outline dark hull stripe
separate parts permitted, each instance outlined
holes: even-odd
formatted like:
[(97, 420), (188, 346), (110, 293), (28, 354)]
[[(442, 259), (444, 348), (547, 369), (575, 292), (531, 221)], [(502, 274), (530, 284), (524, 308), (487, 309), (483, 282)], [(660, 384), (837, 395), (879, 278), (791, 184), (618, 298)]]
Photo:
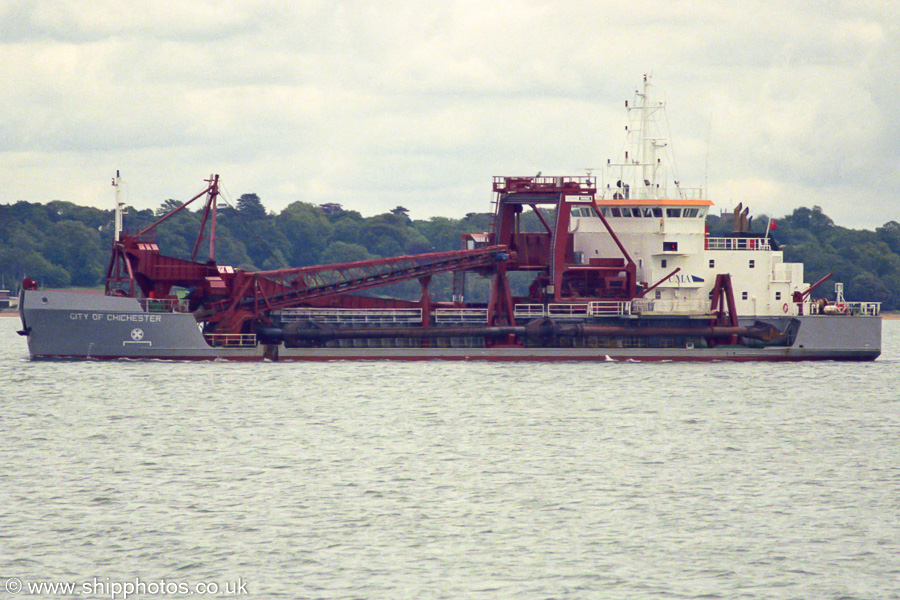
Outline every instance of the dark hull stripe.
[[(627, 355), (605, 356), (547, 356), (459, 355), (401, 355), (383, 356), (361, 355), (297, 355), (279, 356), (276, 362), (385, 361), (434, 361), (529, 362), (791, 362), (831, 360), (836, 361), (863, 362), (876, 360), (881, 352), (868, 352), (830, 353), (808, 354), (804, 355), (763, 353), (750, 355), (704, 355), (700, 354), (682, 355), (645, 355), (631, 356)], [(260, 355), (202, 356), (158, 356), (136, 357), (108, 356), (59, 356), (37, 355), (32, 360), (79, 360), (168, 361), (206, 361), (223, 360), (239, 362), (260, 362), (269, 360)]]

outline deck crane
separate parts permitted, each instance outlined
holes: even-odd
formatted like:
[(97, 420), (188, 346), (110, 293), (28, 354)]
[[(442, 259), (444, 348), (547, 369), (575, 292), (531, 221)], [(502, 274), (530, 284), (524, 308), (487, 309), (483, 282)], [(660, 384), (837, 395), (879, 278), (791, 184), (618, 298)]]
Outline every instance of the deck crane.
[[(384, 300), (353, 295), (389, 284), (418, 279), (422, 287), (423, 318), (427, 318), (431, 302), (428, 296), (428, 286), (431, 276), (440, 273), (464, 270), (490, 275), (517, 255), (501, 244), (475, 249), (402, 256), (363, 261), (258, 272), (251, 272), (215, 264), (214, 254), (216, 202), (218, 195), (218, 175), (207, 180), (207, 187), (187, 202), (178, 206), (135, 234), (122, 233), (115, 241), (107, 273), (107, 294), (144, 297), (159, 302), (176, 304), (179, 300), (172, 292), (173, 286), (190, 289), (188, 309), (212, 331), (219, 333), (239, 333), (248, 331), (254, 322), (265, 322), (269, 311), (302, 305), (371, 307), (387, 305)], [(161, 255), (153, 235), (156, 227), (202, 196), (206, 196), (203, 218), (190, 260)], [(204, 262), (195, 260), (203, 237), (209, 240), (209, 259)], [(387, 304), (403, 304), (403, 301), (387, 301)], [(211, 232), (205, 235), (207, 221)]]

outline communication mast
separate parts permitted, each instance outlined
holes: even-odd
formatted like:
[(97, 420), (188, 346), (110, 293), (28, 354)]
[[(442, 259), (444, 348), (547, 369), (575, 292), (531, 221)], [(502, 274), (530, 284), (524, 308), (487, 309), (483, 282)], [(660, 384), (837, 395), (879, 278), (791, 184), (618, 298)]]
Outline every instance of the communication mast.
[(114, 241), (118, 241), (123, 225), (124, 204), (121, 200), (121, 181), (119, 169), (117, 170), (116, 175), (112, 180), (112, 185), (115, 189), (115, 200), (114, 223)]

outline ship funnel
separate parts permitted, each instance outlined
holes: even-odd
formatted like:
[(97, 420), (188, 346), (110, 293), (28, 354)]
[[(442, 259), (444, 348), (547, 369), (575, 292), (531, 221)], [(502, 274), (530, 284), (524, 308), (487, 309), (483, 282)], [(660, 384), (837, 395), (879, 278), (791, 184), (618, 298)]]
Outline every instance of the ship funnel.
[(741, 214), (740, 223), (741, 229), (739, 230), (743, 233), (748, 231), (747, 223), (747, 219), (749, 212), (749, 207), (746, 207)]
[(740, 203), (734, 208), (733, 219), (733, 232), (736, 233), (740, 232), (740, 213), (742, 209), (742, 203)]

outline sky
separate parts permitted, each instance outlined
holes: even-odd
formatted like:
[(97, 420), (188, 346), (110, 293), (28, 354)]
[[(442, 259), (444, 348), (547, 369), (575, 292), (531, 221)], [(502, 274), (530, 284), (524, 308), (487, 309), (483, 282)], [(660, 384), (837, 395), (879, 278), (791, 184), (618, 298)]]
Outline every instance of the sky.
[(210, 174), (219, 173), (226, 200), (255, 192), (270, 211), (278, 212), (293, 202), (336, 203), (369, 217), (403, 205), (414, 219), (490, 211), (492, 175), (583, 175), (588, 168), (604, 182), (603, 165), (618, 158), (624, 142), (625, 100), (631, 100), (645, 73), (652, 75), (654, 93), (664, 102), (678, 178), (686, 184), (702, 185), (720, 210), (730, 210), (740, 201), (755, 214), (784, 215), (801, 206), (818, 206), (841, 226), (872, 229), (900, 216), (900, 3), (880, 0), (756, 1), (487, 1), (217, 0), (68, 0), (0, 1), (0, 202), (63, 200), (98, 207), (112, 207), (111, 177), (121, 171), (127, 203), (138, 209), (157, 208), (166, 199), (186, 200), (202, 190)]

